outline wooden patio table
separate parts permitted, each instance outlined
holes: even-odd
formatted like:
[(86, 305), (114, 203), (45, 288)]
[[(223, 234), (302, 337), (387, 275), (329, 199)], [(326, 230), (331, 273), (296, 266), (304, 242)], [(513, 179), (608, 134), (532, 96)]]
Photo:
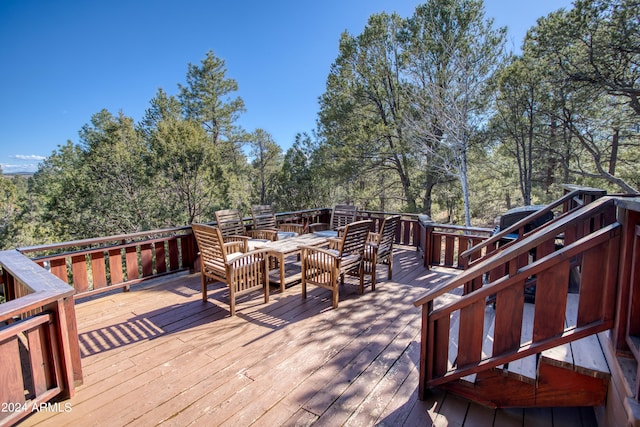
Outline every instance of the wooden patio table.
[[(298, 255), (301, 251), (300, 246), (315, 246), (319, 247), (329, 245), (330, 241), (329, 237), (309, 233), (281, 240), (264, 242), (256, 245), (256, 249), (265, 249), (269, 250), (269, 256), (276, 258), (279, 262), (279, 283), (281, 292), (285, 291), (286, 284), (294, 282), (301, 279), (301, 266), (293, 262), (286, 262), (287, 258), (293, 255)], [(276, 279), (271, 281), (277, 282)]]

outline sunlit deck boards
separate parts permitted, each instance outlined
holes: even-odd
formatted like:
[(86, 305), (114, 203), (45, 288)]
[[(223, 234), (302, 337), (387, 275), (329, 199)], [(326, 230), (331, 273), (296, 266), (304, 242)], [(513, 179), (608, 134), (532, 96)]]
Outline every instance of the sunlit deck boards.
[(445, 279), (449, 273), (424, 271), (421, 258), (412, 248), (395, 251), (394, 282), (387, 282), (383, 275), (374, 293), (367, 288), (363, 296), (358, 296), (356, 285), (344, 285), (338, 310), (331, 309), (331, 292), (310, 286), (307, 301), (302, 302), (299, 285), (288, 288), (283, 295), (274, 286), (269, 304), (265, 305), (259, 294), (239, 299), (235, 318), (229, 317), (225, 288), (212, 286), (208, 304), (200, 302), (200, 275), (187, 275), (128, 293), (117, 293), (77, 304), (77, 312), (83, 358), (84, 382), (70, 401), (70, 412), (35, 414), (22, 423), (26, 425), (58, 426), (65, 425), (161, 425), (184, 426), (194, 422), (199, 425), (260, 426), (291, 425), (443, 425), (558, 426), (595, 425), (592, 409), (494, 410), (470, 403), (451, 394), (436, 392), (425, 402), (417, 400), (420, 327), (420, 310), (411, 303), (422, 296), (427, 287)]

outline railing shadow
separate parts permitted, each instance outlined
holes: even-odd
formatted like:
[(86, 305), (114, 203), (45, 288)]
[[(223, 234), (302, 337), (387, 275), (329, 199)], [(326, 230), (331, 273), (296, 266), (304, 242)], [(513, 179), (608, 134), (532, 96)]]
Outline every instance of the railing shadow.
[[(174, 281), (163, 279), (165, 283), (155, 286), (143, 285), (128, 292), (140, 294), (140, 304), (145, 305), (145, 299), (161, 298), (158, 293), (173, 294), (165, 306), (144, 312), (140, 312), (129, 318), (111, 324), (90, 329), (85, 326), (79, 335), (81, 357), (85, 358), (100, 353), (144, 341), (151, 341), (170, 334), (179, 334), (186, 331), (198, 333), (197, 329), (229, 317), (229, 291), (226, 285), (220, 282), (208, 284), (208, 301), (204, 304), (200, 298), (200, 274), (178, 277), (179, 285)], [(270, 285), (270, 303), (265, 306), (261, 290), (240, 296), (237, 300), (236, 320), (218, 325), (215, 332), (221, 336), (245, 322), (259, 326), (263, 332), (248, 341), (246, 345), (263, 339), (278, 331), (291, 325), (332, 310), (330, 291), (310, 286), (307, 303), (301, 303), (299, 292), (288, 289), (282, 294), (277, 286)], [(403, 281), (403, 271), (420, 268), (419, 272), (411, 277), (414, 286), (423, 289), (427, 285), (446, 280), (454, 274), (422, 270), (416, 252), (411, 249), (396, 250), (394, 265), (394, 280)], [(340, 298), (341, 303), (349, 302), (356, 311), (365, 311), (366, 307), (359, 308), (357, 278), (346, 277), (346, 284), (341, 287)], [(385, 266), (379, 269), (378, 286), (384, 287), (387, 280)], [(331, 320), (319, 323), (318, 332), (329, 331), (332, 327)], [(353, 326), (365, 328), (372, 319), (363, 319)], [(100, 302), (98, 298), (90, 298), (86, 300)], [(365, 293), (371, 292), (370, 287), (366, 287)], [(407, 256), (401, 256), (402, 251), (406, 251)]]

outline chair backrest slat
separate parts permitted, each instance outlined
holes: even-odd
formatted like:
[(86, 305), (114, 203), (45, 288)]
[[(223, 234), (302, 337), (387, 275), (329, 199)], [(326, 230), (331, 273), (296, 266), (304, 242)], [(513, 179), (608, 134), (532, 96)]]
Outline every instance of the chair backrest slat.
[(350, 223), (346, 226), (342, 240), (341, 251), (341, 255), (358, 254), (362, 255), (372, 224), (372, 220), (365, 220)]
[(276, 229), (277, 225), (275, 214), (271, 205), (255, 205), (251, 208), (253, 220), (253, 224), (255, 229)]
[(357, 208), (352, 205), (335, 205), (332, 213), (331, 224), (331, 228), (335, 230), (340, 227), (343, 227), (350, 223), (354, 222), (356, 220)]
[(226, 251), (223, 243), (223, 239), (220, 231), (218, 228), (203, 224), (197, 224), (193, 223), (192, 228), (200, 253), (202, 266), (215, 271), (223, 277), (225, 274), (225, 269)]
[(396, 236), (397, 230), (400, 220), (400, 215), (395, 215), (384, 219), (380, 232), (380, 238), (378, 242), (378, 254), (383, 255), (387, 253), (392, 249)]
[(239, 211), (236, 209), (228, 209), (226, 210), (220, 210), (215, 212), (215, 214), (217, 225), (221, 232), (223, 237), (227, 237), (233, 235), (238, 235), (242, 236), (246, 234), (246, 230)]

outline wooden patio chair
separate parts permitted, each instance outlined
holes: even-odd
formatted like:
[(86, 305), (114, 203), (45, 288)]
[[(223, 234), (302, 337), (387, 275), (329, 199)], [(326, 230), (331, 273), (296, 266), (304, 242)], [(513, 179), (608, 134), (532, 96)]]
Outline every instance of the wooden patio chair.
[(276, 230), (276, 239), (279, 240), (296, 236), (304, 232), (304, 225), (300, 224), (288, 223), (277, 224), (277, 220), (273, 209), (271, 205), (255, 205), (251, 207), (254, 229), (259, 230)]
[(306, 300), (306, 293), (307, 285), (310, 284), (328, 289), (333, 292), (333, 307), (337, 309), (339, 298), (339, 285), (344, 284), (344, 273), (355, 270), (359, 273), (362, 289), (363, 257), (365, 246), (372, 224), (371, 219), (347, 224), (341, 238), (337, 239), (336, 249), (329, 249), (307, 246), (301, 246), (302, 252), (301, 258), (302, 266), (302, 298)]
[(193, 223), (192, 228), (200, 253), (202, 297), (203, 302), (207, 302), (207, 283), (216, 281), (226, 283), (229, 289), (230, 316), (235, 316), (236, 297), (256, 290), (260, 288), (264, 289), (264, 302), (269, 303), (269, 287), (266, 266), (267, 250), (256, 250), (245, 253), (244, 243), (240, 241), (233, 241), (225, 243), (220, 229), (209, 225)]
[[(376, 279), (376, 270), (377, 264), (387, 264), (388, 279), (392, 280), (393, 254), (393, 247), (397, 231), (400, 221), (400, 215), (396, 215), (385, 218), (378, 233), (370, 233), (365, 249), (363, 263), (363, 275), (371, 275), (371, 285), (372, 291), (375, 291)], [(361, 287), (360, 292), (364, 292), (363, 282), (362, 279), (360, 283)]]
[(309, 225), (309, 231), (329, 237), (335, 237), (339, 236), (344, 227), (348, 224), (356, 221), (357, 210), (356, 206), (350, 205), (335, 205), (332, 211), (331, 219), (329, 223), (314, 223)]
[(235, 209), (228, 209), (224, 210), (219, 210), (215, 212), (216, 223), (221, 232), (225, 242), (236, 241), (243, 241), (245, 245), (245, 251), (253, 250), (262, 243), (269, 241), (277, 240), (277, 231), (273, 230), (247, 230), (245, 226), (239, 210)]

